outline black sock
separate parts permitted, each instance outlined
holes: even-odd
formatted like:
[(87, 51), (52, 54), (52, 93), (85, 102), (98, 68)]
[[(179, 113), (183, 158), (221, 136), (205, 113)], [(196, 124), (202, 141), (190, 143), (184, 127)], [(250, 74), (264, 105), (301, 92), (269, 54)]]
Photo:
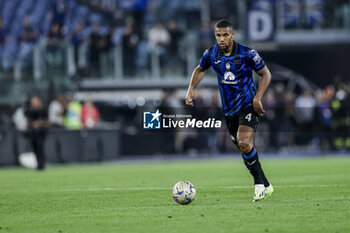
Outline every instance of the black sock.
[(265, 187), (268, 187), (270, 184), (266, 177), (262, 168), (260, 162), (259, 163), (261, 171), (261, 173), (263, 181)]
[(252, 175), (254, 179), (254, 184), (264, 184), (265, 188), (266, 187), (270, 185), (262, 169), (260, 162), (259, 163), (258, 153), (257, 153), (255, 148), (253, 148), (253, 150), (249, 153), (247, 155), (243, 154), (244, 160), (244, 162), (246, 166)]

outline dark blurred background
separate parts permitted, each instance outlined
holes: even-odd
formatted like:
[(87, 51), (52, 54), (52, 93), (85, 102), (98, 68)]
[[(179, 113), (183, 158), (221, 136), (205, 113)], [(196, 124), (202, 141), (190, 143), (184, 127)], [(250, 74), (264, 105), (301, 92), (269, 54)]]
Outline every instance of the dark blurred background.
[[(146, 132), (142, 130), (142, 114), (144, 110), (169, 109), (175, 113), (183, 111), (184, 99), (191, 74), (205, 49), (215, 44), (213, 25), (218, 19), (225, 18), (233, 22), (236, 40), (257, 50), (267, 63), (273, 75), (272, 83), (263, 100), (267, 113), (260, 121), (259, 132), (256, 136), (256, 145), (261, 151), (292, 155), (330, 153), (350, 153), (350, 75), (348, 71), (350, 48), (350, 0), (179, 0), (174, 1), (154, 0), (0, 0), (0, 165), (12, 165), (17, 163), (19, 154), (30, 150), (27, 133), (34, 96), (40, 99), (39, 109), (46, 111), (50, 123), (44, 143), (46, 157), (49, 162), (94, 161), (111, 160), (125, 156), (168, 155), (213, 155), (237, 152), (224, 129), (213, 132), (191, 130), (168, 132)], [(216, 77), (213, 71), (209, 71), (197, 90), (195, 103), (202, 116), (216, 116), (221, 114)]]

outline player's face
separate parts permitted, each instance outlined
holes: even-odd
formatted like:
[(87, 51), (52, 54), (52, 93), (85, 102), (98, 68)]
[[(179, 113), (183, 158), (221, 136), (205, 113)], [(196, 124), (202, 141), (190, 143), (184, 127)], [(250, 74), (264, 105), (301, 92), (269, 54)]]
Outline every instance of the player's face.
[(225, 28), (215, 28), (215, 36), (218, 44), (221, 50), (225, 50), (229, 48), (229, 47), (232, 43), (232, 41), (234, 37), (234, 33), (232, 29), (233, 28), (227, 27)]

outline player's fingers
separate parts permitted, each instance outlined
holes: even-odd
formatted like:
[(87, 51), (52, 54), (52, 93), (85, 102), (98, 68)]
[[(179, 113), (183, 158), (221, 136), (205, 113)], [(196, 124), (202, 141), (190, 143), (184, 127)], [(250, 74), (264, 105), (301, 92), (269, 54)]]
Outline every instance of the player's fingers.
[(193, 106), (193, 100), (191, 99), (186, 99), (186, 104), (190, 106)]
[(254, 107), (255, 112), (260, 116), (261, 116), (261, 107), (259, 106), (255, 106), (257, 107)]
[(260, 116), (263, 116), (265, 112), (265, 111), (262, 107), (258, 110), (260, 111), (258, 112)]
[(254, 105), (254, 109), (256, 113), (260, 116), (261, 114), (261, 106), (257, 105)]

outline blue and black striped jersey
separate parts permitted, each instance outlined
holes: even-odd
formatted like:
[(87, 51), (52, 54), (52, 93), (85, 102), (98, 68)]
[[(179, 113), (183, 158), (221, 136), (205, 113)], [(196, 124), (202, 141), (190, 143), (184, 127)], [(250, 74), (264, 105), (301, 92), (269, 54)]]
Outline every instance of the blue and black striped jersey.
[(206, 50), (203, 55), (200, 62), (200, 67), (206, 71), (211, 65), (217, 74), (223, 108), (225, 116), (234, 116), (239, 114), (244, 109), (252, 105), (252, 101), (255, 95), (257, 90), (252, 77), (252, 70), (257, 72), (261, 70), (265, 67), (265, 62), (259, 55), (257, 51), (238, 43), (234, 42), (234, 47), (230, 56), (225, 56), (220, 50), (218, 44)]

